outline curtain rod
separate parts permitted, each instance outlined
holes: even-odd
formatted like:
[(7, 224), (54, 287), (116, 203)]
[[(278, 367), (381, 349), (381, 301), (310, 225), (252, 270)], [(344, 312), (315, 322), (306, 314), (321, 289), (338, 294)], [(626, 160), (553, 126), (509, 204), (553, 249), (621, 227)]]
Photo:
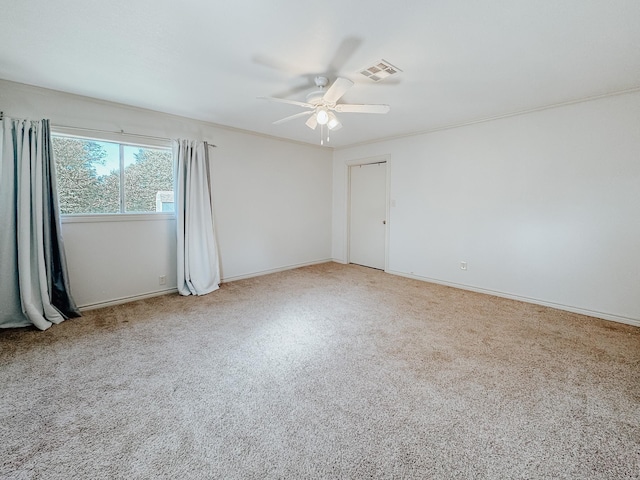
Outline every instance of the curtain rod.
[[(57, 127), (69, 129), (74, 130), (86, 131), (99, 133), (103, 133), (116, 134), (135, 137), (151, 139), (165, 141), (171, 141), (171, 139), (163, 137), (154, 136), (131, 133), (128, 133), (123, 130), (117, 131), (112, 131), (97, 129), (85, 128), (72, 126), (62, 125), (52, 125), (53, 128)], [(215, 149), (216, 145), (205, 141), (209, 147), (214, 147)], [(0, 121), (2, 121), (4, 112), (0, 110)]]
[[(150, 139), (165, 141), (171, 141), (171, 139), (164, 137), (153, 136), (133, 133), (128, 133), (123, 130), (117, 131), (112, 131), (79, 127), (63, 125), (52, 125), (53, 128), (57, 127), (75, 130), (103, 133), (116, 134), (134, 137)], [(216, 145), (205, 141), (209, 147), (217, 147)]]

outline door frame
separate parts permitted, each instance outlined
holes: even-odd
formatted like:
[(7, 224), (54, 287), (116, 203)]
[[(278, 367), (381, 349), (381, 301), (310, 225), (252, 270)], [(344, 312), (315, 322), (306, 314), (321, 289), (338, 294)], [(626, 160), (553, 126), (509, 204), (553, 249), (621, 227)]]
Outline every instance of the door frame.
[(346, 216), (345, 214), (346, 223), (345, 228), (346, 236), (344, 244), (347, 265), (351, 263), (350, 258), (351, 220), (351, 167), (373, 164), (385, 163), (385, 175), (386, 179), (385, 184), (385, 227), (384, 250), (385, 257), (384, 262), (384, 273), (388, 270), (390, 219), (390, 161), (390, 154), (356, 159), (345, 161), (346, 193)]

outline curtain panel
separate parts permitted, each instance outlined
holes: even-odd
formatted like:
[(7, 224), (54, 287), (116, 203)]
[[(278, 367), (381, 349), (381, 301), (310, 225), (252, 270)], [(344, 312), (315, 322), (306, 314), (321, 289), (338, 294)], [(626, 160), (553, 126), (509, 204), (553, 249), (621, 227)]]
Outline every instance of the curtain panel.
[(49, 120), (33, 121), (20, 119), (4, 118), (2, 122), (0, 176), (0, 262), (0, 327), (6, 328), (33, 325), (43, 330), (68, 318), (81, 316), (70, 293), (64, 248), (61, 233), (55, 174)]
[(177, 285), (180, 295), (203, 295), (219, 289), (220, 280), (219, 259), (214, 225), (213, 200), (211, 185), (211, 171), (208, 153), (208, 145), (201, 141), (179, 139), (173, 141), (173, 152), (176, 166), (175, 179), (175, 200), (177, 231)]

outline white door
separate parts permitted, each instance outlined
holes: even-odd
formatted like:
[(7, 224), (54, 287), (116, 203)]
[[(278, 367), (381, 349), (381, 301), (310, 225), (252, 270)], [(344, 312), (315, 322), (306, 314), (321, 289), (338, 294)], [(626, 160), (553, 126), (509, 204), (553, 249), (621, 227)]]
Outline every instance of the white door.
[(356, 264), (384, 270), (385, 266), (386, 209), (386, 162), (371, 164), (350, 166), (350, 217), (349, 240), (349, 261)]

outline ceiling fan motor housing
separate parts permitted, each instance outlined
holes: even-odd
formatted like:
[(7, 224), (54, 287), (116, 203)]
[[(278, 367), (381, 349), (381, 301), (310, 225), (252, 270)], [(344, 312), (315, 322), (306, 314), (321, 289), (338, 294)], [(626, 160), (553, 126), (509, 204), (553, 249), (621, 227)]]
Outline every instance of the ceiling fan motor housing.
[(322, 99), (325, 93), (325, 88), (328, 84), (328, 78), (323, 76), (316, 76), (314, 81), (316, 86), (320, 90), (313, 91), (306, 95), (307, 102), (314, 105), (318, 105), (322, 103)]
[(328, 84), (328, 78), (324, 76), (316, 76), (315, 79), (315, 84), (318, 88), (322, 89), (326, 87)]

